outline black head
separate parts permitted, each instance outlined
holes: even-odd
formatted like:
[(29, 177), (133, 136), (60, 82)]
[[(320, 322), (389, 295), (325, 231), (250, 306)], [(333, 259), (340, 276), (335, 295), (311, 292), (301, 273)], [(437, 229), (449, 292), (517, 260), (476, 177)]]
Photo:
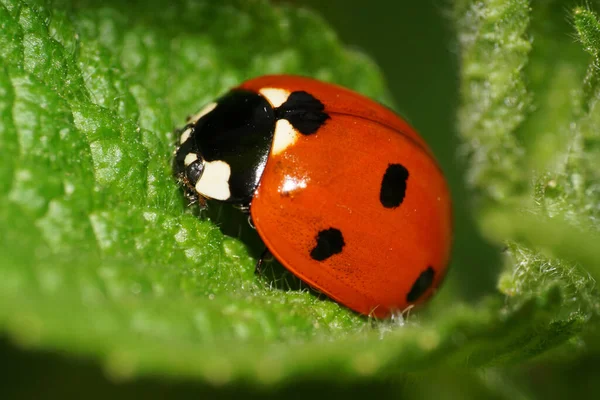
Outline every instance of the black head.
[(174, 166), (175, 174), (184, 187), (188, 198), (193, 201), (201, 199), (213, 199), (246, 207), (250, 202), (260, 180), (272, 144), (276, 121), (274, 110), (268, 101), (260, 94), (244, 90), (236, 89), (231, 91), (216, 102), (208, 106), (195, 116), (190, 118), (188, 125), (180, 131), (180, 143), (175, 155)]

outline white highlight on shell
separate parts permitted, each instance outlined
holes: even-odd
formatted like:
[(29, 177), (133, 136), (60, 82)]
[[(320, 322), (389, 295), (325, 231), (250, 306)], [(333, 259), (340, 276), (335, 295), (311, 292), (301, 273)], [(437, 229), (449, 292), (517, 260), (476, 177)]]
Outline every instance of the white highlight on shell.
[(192, 130), (191, 128), (188, 128), (181, 134), (180, 139), (180, 144), (182, 144), (186, 142), (190, 137)]
[(219, 160), (205, 163), (203, 172), (195, 187), (196, 191), (201, 195), (208, 198), (219, 200), (227, 200), (230, 196), (229, 179), (231, 175), (231, 168), (226, 162)]
[(267, 99), (274, 109), (275, 108), (280, 107), (289, 98), (290, 92), (284, 89), (278, 88), (263, 88), (258, 91), (262, 95)]
[(216, 108), (217, 104), (218, 103), (214, 102), (207, 105), (203, 108), (197, 113), (189, 117), (187, 121), (189, 123), (194, 124), (201, 118), (212, 111)]
[(277, 121), (274, 136), (271, 152), (271, 154), (275, 155), (279, 154), (295, 143), (298, 139), (300, 135), (294, 128), (288, 120), (282, 119)]
[(185, 158), (184, 161), (184, 165), (187, 167), (198, 159), (198, 157), (196, 153), (188, 153)]
[(285, 177), (282, 187), (281, 185), (279, 192), (284, 195), (299, 190), (307, 188), (307, 183), (305, 179), (300, 179), (293, 177)]

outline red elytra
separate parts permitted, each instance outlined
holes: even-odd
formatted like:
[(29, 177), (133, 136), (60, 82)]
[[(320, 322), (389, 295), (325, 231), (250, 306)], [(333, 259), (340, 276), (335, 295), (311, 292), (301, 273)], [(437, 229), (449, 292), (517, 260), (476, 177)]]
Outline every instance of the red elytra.
[(442, 172), (427, 145), (412, 127), (390, 110), (370, 99), (339, 86), (303, 77), (279, 75), (259, 77), (243, 83), (239, 88), (260, 93), (269, 93), (264, 89), (275, 89), (282, 93), (306, 92), (321, 102), (329, 118), (311, 135), (289, 132), (289, 126), (277, 124), (274, 141), (278, 141), (278, 135), (286, 135), (285, 145), (271, 151), (249, 208), (253, 222), (265, 245), (279, 262), (309, 285), (357, 312), (378, 317), (386, 317), (429, 298), (443, 279), (449, 260), (452, 236), (452, 217), (450, 194)]

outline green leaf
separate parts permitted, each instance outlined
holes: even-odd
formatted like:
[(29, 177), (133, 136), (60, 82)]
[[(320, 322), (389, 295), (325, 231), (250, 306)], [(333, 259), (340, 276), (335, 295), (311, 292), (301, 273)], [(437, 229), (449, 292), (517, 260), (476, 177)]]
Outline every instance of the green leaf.
[[(493, 293), (478, 305), (461, 304), (450, 280), (428, 309), (390, 321), (374, 321), (355, 315), (334, 302), (305, 289), (292, 289), (297, 283), (290, 275), (276, 271), (261, 277), (254, 276), (256, 234), (236, 229), (245, 223), (230, 209), (215, 210), (210, 219), (199, 219), (187, 205), (170, 172), (174, 129), (199, 108), (244, 79), (268, 73), (297, 73), (340, 83), (390, 105), (379, 69), (362, 54), (346, 50), (323, 21), (310, 12), (260, 1), (173, 1), (125, 2), (0, 0), (0, 212), (0, 328), (13, 342), (26, 348), (51, 349), (99, 361), (117, 379), (145, 375), (186, 377), (218, 385), (241, 380), (269, 384), (300, 378), (349, 381), (453, 366), (498, 366), (529, 360), (556, 347), (575, 349), (575, 340), (592, 322), (598, 303), (584, 263), (598, 264), (597, 252), (574, 260), (570, 245), (556, 246), (520, 227), (514, 209), (545, 218), (560, 216), (570, 228), (593, 230), (598, 208), (597, 170), (592, 167), (598, 148), (595, 125), (596, 73), (591, 66), (586, 75), (587, 57), (570, 37), (562, 5), (532, 6), (525, 0), (459, 1), (453, 9), (460, 44), (462, 103), (458, 121), (471, 167), (468, 181), (481, 197), (481, 229), (493, 239), (507, 242), (506, 272), (498, 283), (502, 294)], [(578, 8), (574, 19), (586, 48), (597, 58), (594, 13)], [(472, 378), (488, 389), (494, 380), (485, 374)], [(556, 51), (565, 55), (559, 62), (547, 62)]]
[(506, 269), (499, 281), (499, 289), (508, 296), (508, 304), (522, 304), (522, 294), (543, 293), (557, 283), (564, 297), (562, 311), (554, 317), (559, 318), (581, 312), (589, 318), (598, 312), (599, 302), (592, 275), (599, 277), (600, 255), (593, 243), (598, 241), (597, 225), (600, 196), (598, 189), (598, 148), (595, 144), (598, 130), (594, 125), (595, 89), (597, 54), (593, 44), (598, 26), (592, 11), (574, 7), (574, 22), (585, 48), (595, 57), (591, 64), (580, 47), (572, 38), (573, 27), (565, 16), (564, 2), (554, 1), (539, 3), (522, 0), (500, 1), (491, 0), (483, 2), (461, 2), (454, 8), (462, 49), (462, 105), (459, 117), (460, 132), (465, 141), (465, 152), (471, 167), (470, 184), (478, 190), (481, 204), (480, 225), (489, 238), (506, 243)]
[(531, 105), (531, 97), (526, 88), (524, 73), (531, 47), (527, 34), (530, 23), (529, 5), (527, 0), (495, 1), (491, 0), (477, 3), (466, 1), (455, 4), (455, 16), (459, 40), (461, 44), (461, 93), (463, 104), (459, 111), (459, 130), (466, 145), (465, 149), (472, 161), (467, 179), (470, 184), (492, 199), (504, 201), (518, 192), (523, 180), (522, 169), (524, 150), (517, 136), (505, 133), (514, 131), (524, 120)]
[(305, 73), (346, 84), (385, 100), (378, 70), (361, 55), (344, 50), (324, 24), (307, 12), (255, 3), (233, 2), (226, 6), (198, 3), (175, 2), (158, 13), (147, 13), (147, 5), (93, 4), (31, 6), (26, 2), (7, 0), (0, 8), (2, 14), (0, 87), (2, 92), (1, 154), (7, 168), (2, 169), (0, 218), (3, 261), (0, 271), (0, 323), (19, 343), (81, 351), (102, 357), (114, 374), (126, 375), (154, 369), (205, 375), (207, 379), (226, 380), (247, 370), (257, 371), (252, 351), (236, 352), (234, 347), (259, 346), (345, 336), (367, 323), (331, 301), (322, 301), (306, 291), (287, 293), (254, 276), (254, 261), (240, 242), (224, 236), (213, 222), (196, 218), (186, 207), (171, 172), (172, 130), (190, 114), (234, 84), (254, 75), (280, 71)]

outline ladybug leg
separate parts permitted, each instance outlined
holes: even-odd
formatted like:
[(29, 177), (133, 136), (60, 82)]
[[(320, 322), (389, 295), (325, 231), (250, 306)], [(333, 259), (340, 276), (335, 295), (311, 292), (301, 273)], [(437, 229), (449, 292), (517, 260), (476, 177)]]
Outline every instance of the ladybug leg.
[(250, 227), (254, 230), (256, 230), (256, 226), (254, 224), (251, 216), (249, 214), (248, 217), (248, 223)]
[(256, 264), (255, 271), (256, 275), (262, 275), (263, 270), (262, 269), (264, 263), (272, 261), (273, 257), (271, 253), (268, 248), (265, 248), (265, 249), (260, 256)]
[(250, 213), (250, 205), (243, 205), (238, 207), (247, 217), (247, 221), (249, 226), (254, 230), (256, 230), (256, 227), (253, 221), (252, 217)]
[(250, 215), (250, 204), (234, 204), (233, 207), (236, 208), (245, 214)]
[[(264, 251), (261, 254), (256, 264), (255, 269), (255, 273), (260, 276), (263, 271), (263, 265), (267, 262), (273, 261), (273, 257), (269, 249), (265, 247)], [(250, 214), (250, 205), (249, 204), (245, 205), (239, 205), (238, 208), (247, 215), (248, 224), (251, 228), (255, 230), (256, 228), (253, 222), (252, 217)]]

